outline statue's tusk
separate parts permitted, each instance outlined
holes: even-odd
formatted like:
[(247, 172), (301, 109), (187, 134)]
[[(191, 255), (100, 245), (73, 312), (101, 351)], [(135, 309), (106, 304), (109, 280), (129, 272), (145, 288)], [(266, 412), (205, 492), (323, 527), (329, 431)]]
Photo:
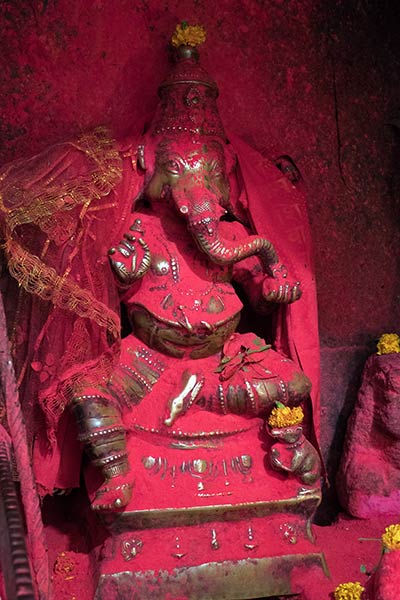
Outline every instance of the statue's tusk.
[(197, 382), (197, 378), (195, 374), (192, 374), (189, 378), (184, 388), (180, 394), (171, 401), (171, 405), (170, 416), (163, 422), (167, 426), (171, 426), (177, 417), (182, 411), (184, 406), (184, 400), (187, 395), (192, 391)]

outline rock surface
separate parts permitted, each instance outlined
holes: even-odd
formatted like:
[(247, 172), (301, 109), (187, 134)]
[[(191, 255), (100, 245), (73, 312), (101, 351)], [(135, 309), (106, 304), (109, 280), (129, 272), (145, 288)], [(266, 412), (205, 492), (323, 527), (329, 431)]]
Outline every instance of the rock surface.
[(399, 596), (400, 582), (400, 551), (393, 551), (383, 555), (378, 568), (372, 577), (367, 588), (368, 590), (368, 597), (374, 600), (397, 600)]
[(337, 479), (338, 494), (342, 505), (351, 515), (361, 518), (369, 518), (382, 515), (398, 514), (400, 507), (400, 354), (389, 354), (381, 356), (373, 355), (366, 361), (362, 383), (355, 408), (349, 420), (341, 464)]

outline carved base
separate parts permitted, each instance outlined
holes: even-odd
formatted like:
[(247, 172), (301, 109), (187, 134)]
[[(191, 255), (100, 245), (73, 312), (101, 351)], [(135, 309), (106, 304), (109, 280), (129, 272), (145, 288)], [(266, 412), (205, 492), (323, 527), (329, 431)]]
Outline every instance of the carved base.
[(305, 555), (289, 555), (269, 558), (249, 559), (237, 561), (210, 562), (197, 566), (177, 568), (172, 573), (165, 570), (141, 572), (124, 571), (118, 573), (101, 575), (96, 593), (95, 600), (109, 600), (115, 598), (126, 600), (223, 600), (263, 598), (280, 595), (290, 595), (297, 592), (290, 582), (293, 569), (308, 569), (318, 566), (327, 576), (327, 570), (323, 554), (316, 553)]
[(322, 577), (327, 572), (324, 557), (314, 545), (311, 529), (311, 519), (320, 501), (320, 489), (305, 488), (295, 479), (272, 471), (266, 459), (268, 441), (256, 426), (236, 436), (214, 440), (193, 440), (157, 444), (158, 438), (134, 439), (130, 442), (130, 454), (136, 479), (132, 501), (124, 511), (103, 514), (102, 519), (111, 534), (102, 547), (99, 584), (94, 600), (162, 599), (167, 600), (248, 599), (296, 593), (299, 569), (320, 568)]

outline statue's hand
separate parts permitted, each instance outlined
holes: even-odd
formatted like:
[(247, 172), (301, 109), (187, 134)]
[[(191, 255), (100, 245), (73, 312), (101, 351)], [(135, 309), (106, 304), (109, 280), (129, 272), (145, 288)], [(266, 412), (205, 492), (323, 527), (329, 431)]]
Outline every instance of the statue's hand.
[(150, 266), (151, 262), (151, 257), (149, 247), (141, 236), (136, 223), (130, 228), (132, 232), (136, 232), (136, 235), (129, 233), (124, 234), (123, 238), (116, 247), (112, 247), (108, 252), (110, 262), (111, 266), (119, 281), (122, 285), (126, 286), (130, 285), (142, 277), (146, 273)]
[(164, 420), (164, 424), (169, 427), (170, 427), (179, 416), (185, 414), (197, 398), (198, 395), (204, 384), (204, 377), (185, 372), (183, 378), (183, 388), (181, 392), (169, 402), (169, 416)]
[(273, 468), (286, 470), (286, 468), (282, 463), (280, 459), (280, 454), (278, 450), (276, 448), (272, 447), (270, 453), (270, 463)]
[(272, 268), (273, 276), (265, 278), (263, 285), (263, 297), (265, 301), (273, 303), (286, 304), (290, 304), (301, 298), (302, 292), (299, 281), (294, 282), (290, 281), (286, 267), (280, 263), (276, 263)]

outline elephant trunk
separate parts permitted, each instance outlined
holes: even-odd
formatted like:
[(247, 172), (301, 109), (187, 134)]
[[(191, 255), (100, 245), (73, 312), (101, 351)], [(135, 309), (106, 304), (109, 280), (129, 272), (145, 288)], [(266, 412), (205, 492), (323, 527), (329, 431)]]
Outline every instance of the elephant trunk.
[[(210, 210), (210, 201), (203, 199), (201, 203), (191, 207), (186, 205), (184, 211), (180, 208), (181, 212), (185, 212), (188, 224), (188, 228), (200, 250), (206, 254), (214, 263), (224, 266), (233, 264), (254, 255), (258, 255), (267, 269), (271, 264), (275, 264), (278, 260), (273, 244), (269, 241), (257, 235), (250, 235), (239, 240), (221, 239), (219, 221), (220, 216), (223, 211), (218, 203), (214, 206), (214, 210)], [(208, 208), (205, 210), (200, 210), (203, 206)]]
[(240, 261), (254, 255), (258, 255), (267, 269), (272, 264), (276, 263), (278, 259), (274, 248), (271, 242), (257, 235), (251, 235), (239, 241), (223, 240), (219, 237), (218, 230), (214, 235), (209, 235), (200, 230), (192, 230), (192, 234), (199, 248), (214, 262), (220, 265), (229, 265)]

